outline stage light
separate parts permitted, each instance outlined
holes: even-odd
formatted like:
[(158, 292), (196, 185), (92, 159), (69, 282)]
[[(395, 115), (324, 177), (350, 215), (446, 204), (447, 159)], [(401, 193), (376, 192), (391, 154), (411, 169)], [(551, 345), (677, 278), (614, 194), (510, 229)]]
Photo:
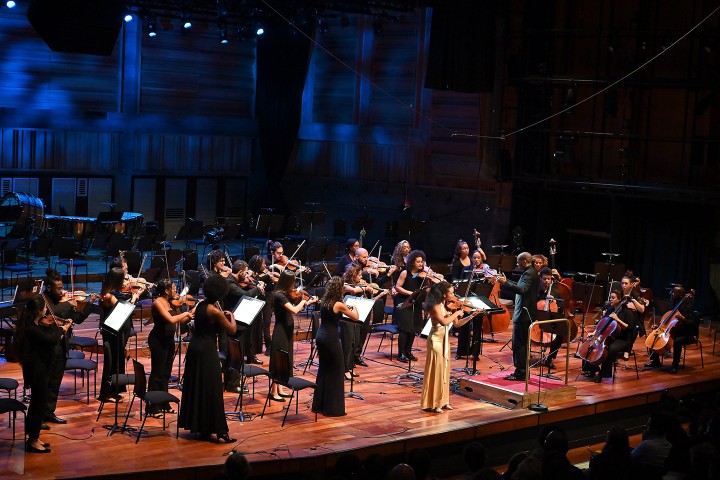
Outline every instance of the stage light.
[(190, 29), (192, 26), (192, 22), (188, 19), (186, 19), (183, 25), (183, 28), (186, 29)]
[(124, 20), (126, 23), (131, 22), (133, 18), (131, 14), (130, 15), (129, 13), (124, 16)]
[(264, 34), (265, 32), (263, 27), (262, 26), (258, 26), (256, 31), (256, 35), (259, 36)]
[(6, 3), (6, 6), (10, 9), (14, 8), (16, 6), (16, 2), (12, 0), (8, 0)]
[(147, 23), (148, 36), (152, 38), (156, 36), (157, 35), (156, 28), (155, 20), (153, 19), (149, 19), (148, 18)]
[(227, 32), (225, 25), (220, 27), (219, 36), (219, 40), (221, 44), (226, 44), (228, 43)]

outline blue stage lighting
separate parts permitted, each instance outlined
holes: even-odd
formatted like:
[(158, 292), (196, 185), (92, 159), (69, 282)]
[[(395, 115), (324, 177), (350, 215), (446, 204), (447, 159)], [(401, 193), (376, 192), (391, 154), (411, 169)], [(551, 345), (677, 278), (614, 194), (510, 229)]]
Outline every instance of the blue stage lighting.
[(131, 14), (127, 14), (124, 16), (124, 20), (127, 24), (127, 22), (131, 22), (133, 18)]
[(263, 27), (259, 25), (256, 31), (256, 35), (258, 35), (259, 36), (264, 34), (265, 32)]
[(14, 8), (16, 6), (16, 2), (12, 0), (8, 0), (6, 3), (6, 6), (10, 9)]

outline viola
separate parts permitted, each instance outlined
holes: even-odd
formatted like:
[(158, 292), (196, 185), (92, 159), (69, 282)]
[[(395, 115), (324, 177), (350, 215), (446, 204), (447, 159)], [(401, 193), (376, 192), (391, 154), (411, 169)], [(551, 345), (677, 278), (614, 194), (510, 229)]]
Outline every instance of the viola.
[(313, 297), (306, 290), (302, 289), (292, 288), (288, 293), (288, 295), (292, 304), (295, 305), (299, 304), (303, 300), (310, 301)]
[(673, 330), (682, 319), (678, 316), (678, 311), (683, 302), (694, 295), (696, 293), (692, 288), (678, 303), (673, 309), (664, 314), (658, 327), (647, 336), (646, 343), (647, 348), (656, 352), (660, 355), (663, 355), (671, 349), (674, 343)]

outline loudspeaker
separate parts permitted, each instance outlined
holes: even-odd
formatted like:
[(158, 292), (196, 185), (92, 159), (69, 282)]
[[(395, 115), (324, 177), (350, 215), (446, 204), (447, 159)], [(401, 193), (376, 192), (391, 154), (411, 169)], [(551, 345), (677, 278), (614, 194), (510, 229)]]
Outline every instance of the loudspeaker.
[(52, 51), (101, 55), (111, 55), (118, 37), (122, 24), (124, 11), (121, 2), (114, 0), (66, 0), (62, 1), (54, 0), (33, 0), (28, 9), (28, 20)]

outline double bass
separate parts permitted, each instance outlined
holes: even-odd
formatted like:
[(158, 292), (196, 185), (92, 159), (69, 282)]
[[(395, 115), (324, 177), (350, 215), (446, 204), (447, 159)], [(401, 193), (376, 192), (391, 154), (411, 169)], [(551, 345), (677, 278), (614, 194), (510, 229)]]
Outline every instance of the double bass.
[(504, 312), (490, 315), (483, 315), (483, 332), (487, 332), (491, 334), (503, 332), (508, 328), (511, 322), (511, 315), (506, 306), (501, 303), (499, 295), (500, 289), (500, 282), (495, 281), (500, 274), (496, 271), (490, 268), (487, 264), (483, 264), (482, 271), (486, 278), (491, 279), (494, 285), (487, 298)]
[[(575, 306), (575, 302), (572, 298), (572, 286), (573, 280), (568, 278), (558, 278), (558, 282), (554, 283), (553, 286), (557, 291), (562, 299), (565, 310), (565, 314), (566, 318), (572, 319)], [(556, 245), (557, 242), (551, 238), (549, 242), (550, 266), (553, 272), (557, 272), (555, 265), (555, 256), (557, 252)]]
[(672, 348), (674, 341), (672, 334), (672, 330), (681, 320), (678, 316), (678, 310), (685, 300), (695, 295), (695, 292), (692, 288), (678, 303), (673, 309), (664, 314), (661, 321), (655, 330), (648, 335), (645, 343), (647, 348), (654, 351), (659, 355), (663, 355)]

